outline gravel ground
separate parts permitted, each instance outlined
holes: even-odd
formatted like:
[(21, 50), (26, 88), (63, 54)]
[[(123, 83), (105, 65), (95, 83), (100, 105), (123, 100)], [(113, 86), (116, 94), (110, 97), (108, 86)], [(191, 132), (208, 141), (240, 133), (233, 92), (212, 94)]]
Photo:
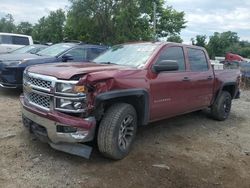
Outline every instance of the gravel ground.
[(214, 187), (250, 187), (250, 91), (244, 91), (240, 100), (234, 101), (231, 116), (226, 122), (220, 122), (209, 119), (207, 111), (197, 112), (163, 121), (152, 124), (139, 130), (134, 148), (128, 157), (123, 160), (114, 162), (103, 158), (95, 148), (90, 160), (88, 160), (51, 149), (47, 144), (44, 144), (37, 140), (22, 127), (19, 101), (18, 100), (20, 92), (4, 90), (0, 89), (0, 124), (1, 128), (0, 135), (0, 187), (74, 187), (113, 187), (118, 188), (129, 187), (133, 188), (138, 187), (186, 187), (184, 188), (193, 187), (205, 187), (209, 188)]

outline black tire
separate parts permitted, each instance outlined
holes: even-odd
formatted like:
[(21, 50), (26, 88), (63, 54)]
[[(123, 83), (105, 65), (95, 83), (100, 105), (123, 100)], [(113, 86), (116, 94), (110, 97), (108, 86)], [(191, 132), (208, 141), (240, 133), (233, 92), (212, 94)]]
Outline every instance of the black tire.
[(118, 103), (113, 105), (108, 109), (100, 123), (97, 138), (98, 146), (99, 150), (104, 156), (114, 160), (118, 160), (122, 159), (127, 156), (131, 149), (131, 147), (135, 139), (137, 128), (137, 114), (133, 106), (129, 104), (123, 103)]
[(211, 114), (212, 118), (217, 119), (215, 120), (223, 121), (227, 119), (229, 115), (231, 110), (232, 98), (231, 94), (229, 92), (225, 91), (224, 90), (216, 100), (212, 106), (211, 109)]

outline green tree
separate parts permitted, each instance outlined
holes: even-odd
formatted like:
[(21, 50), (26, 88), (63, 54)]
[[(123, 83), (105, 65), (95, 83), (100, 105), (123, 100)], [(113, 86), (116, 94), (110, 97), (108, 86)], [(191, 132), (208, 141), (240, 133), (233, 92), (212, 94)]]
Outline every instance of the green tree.
[[(149, 40), (153, 38), (153, 0), (121, 0), (117, 1), (111, 0), (99, 0), (95, 1), (91, 0), (70, 0), (71, 4), (68, 14), (65, 30), (65, 34), (68, 38), (82, 40), (88, 42), (92, 42), (113, 44), (128, 41), (145, 40)], [(164, 7), (164, 0), (156, 0), (157, 6), (157, 37), (166, 37), (172, 34), (179, 34), (182, 28), (185, 28), (184, 13), (175, 11), (172, 7)]]
[(250, 58), (250, 42), (246, 41), (240, 41), (239, 46), (240, 44), (239, 54), (244, 57), (246, 58)]
[(191, 41), (193, 46), (194, 45), (204, 47), (206, 47), (207, 44), (206, 41), (207, 38), (206, 35), (197, 35), (195, 39), (192, 38)]
[(178, 35), (170, 35), (167, 39), (168, 42), (172, 42), (181, 43), (183, 42), (182, 38)]
[(14, 19), (12, 15), (11, 14), (7, 14), (6, 16), (0, 19), (0, 32), (3, 32), (12, 33), (16, 32), (16, 27), (14, 23)]
[(246, 58), (250, 58), (250, 43), (245, 41), (241, 41), (237, 43), (235, 43), (232, 45), (231, 45), (224, 50), (227, 52), (229, 52), (241, 55), (241, 56)]
[(239, 50), (239, 54), (243, 57), (248, 58), (250, 58), (250, 47), (244, 47)]
[(185, 16), (184, 12), (179, 12), (175, 10), (170, 6), (166, 6), (168, 7), (164, 8), (164, 1), (160, 1), (161, 3), (159, 6), (158, 10), (159, 12), (157, 15), (158, 18), (156, 19), (158, 20), (157, 25), (157, 36), (160, 37), (166, 37), (170, 35), (173, 35), (180, 34), (181, 30), (185, 28), (186, 21), (184, 20), (184, 16)]
[(32, 34), (33, 26), (31, 23), (27, 22), (22, 22), (18, 24), (17, 27), (17, 33), (28, 35), (31, 35)]
[(211, 58), (213, 58), (216, 56), (225, 56), (225, 53), (227, 53), (229, 48), (239, 43), (239, 38), (236, 32), (229, 31), (221, 33), (215, 32), (213, 36), (211, 36), (209, 42), (207, 46), (208, 50), (209, 53)]
[(42, 17), (38, 22), (33, 28), (32, 35), (35, 40), (42, 42), (49, 42), (56, 43), (62, 41), (64, 36), (63, 31), (64, 33), (65, 15), (65, 14), (63, 10), (62, 9), (58, 9), (58, 10), (50, 12), (50, 14), (46, 17)]

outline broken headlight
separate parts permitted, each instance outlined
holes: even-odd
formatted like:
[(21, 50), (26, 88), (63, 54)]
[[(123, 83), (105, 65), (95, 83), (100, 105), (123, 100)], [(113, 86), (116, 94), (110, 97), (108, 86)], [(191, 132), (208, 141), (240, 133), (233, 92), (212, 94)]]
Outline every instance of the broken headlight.
[(56, 110), (64, 112), (78, 113), (85, 112), (86, 106), (85, 98), (56, 98), (55, 102)]

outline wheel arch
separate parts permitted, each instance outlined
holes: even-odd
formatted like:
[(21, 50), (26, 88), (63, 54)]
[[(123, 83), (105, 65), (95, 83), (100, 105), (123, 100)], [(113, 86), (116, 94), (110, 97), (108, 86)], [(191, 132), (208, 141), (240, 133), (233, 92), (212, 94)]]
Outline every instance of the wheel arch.
[(237, 83), (235, 82), (229, 82), (222, 84), (222, 85), (218, 90), (216, 93), (216, 95), (214, 99), (214, 103), (216, 101), (219, 96), (220, 96), (223, 91), (225, 91), (229, 92), (232, 98), (233, 99), (234, 99), (237, 93), (237, 88), (238, 90)]
[(143, 89), (126, 89), (124, 90), (119, 90), (111, 91), (99, 94), (97, 96), (95, 100), (95, 104), (96, 108), (100, 107), (100, 105), (104, 104), (107, 106), (113, 105), (112, 104), (122, 102), (130, 104), (134, 107), (137, 113), (138, 117), (138, 125), (147, 125), (149, 121), (149, 95), (147, 90)]

